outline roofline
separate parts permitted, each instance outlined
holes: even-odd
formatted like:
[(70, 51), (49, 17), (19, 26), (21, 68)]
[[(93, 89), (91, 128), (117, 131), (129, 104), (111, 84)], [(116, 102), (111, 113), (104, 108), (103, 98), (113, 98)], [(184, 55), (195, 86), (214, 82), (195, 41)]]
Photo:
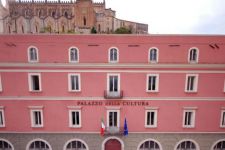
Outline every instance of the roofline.
[(17, 34), (19, 33), (14, 34), (10, 34), (2, 33), (4, 34), (0, 34), (0, 36), (10, 36), (8, 35), (15, 36), (65, 36), (63, 35), (70, 36), (149, 36), (149, 37), (153, 36), (157, 37), (158, 36), (164, 36), (166, 37), (171, 36), (173, 37), (178, 36), (176, 37), (182, 36), (189, 37), (193, 36), (198, 37), (207, 37), (222, 36), (220, 37), (225, 36), (225, 34), (57, 34), (51, 33), (47, 34), (49, 33), (39, 34)]

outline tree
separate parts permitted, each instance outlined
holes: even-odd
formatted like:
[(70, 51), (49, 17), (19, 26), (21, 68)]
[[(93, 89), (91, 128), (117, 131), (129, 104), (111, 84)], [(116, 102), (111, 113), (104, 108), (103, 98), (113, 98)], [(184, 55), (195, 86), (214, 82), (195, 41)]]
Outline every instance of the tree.
[(97, 32), (95, 28), (96, 27), (92, 27), (91, 32), (91, 34), (96, 34)]
[(131, 29), (128, 29), (124, 27), (119, 27), (121, 28), (117, 28), (114, 33), (117, 34), (131, 34), (131, 32), (132, 34)]

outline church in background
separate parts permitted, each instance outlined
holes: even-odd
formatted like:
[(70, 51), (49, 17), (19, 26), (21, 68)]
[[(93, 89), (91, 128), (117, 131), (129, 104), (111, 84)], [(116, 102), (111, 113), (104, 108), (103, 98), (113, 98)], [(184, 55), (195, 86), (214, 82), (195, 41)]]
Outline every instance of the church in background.
[(106, 8), (105, 0), (102, 2), (94, 2), (91, 0), (86, 0), (54, 1), (50, 1), (44, 0), (40, 1), (28, 0), (30, 1), (18, 0), (6, 0), (6, 4), (4, 7), (0, 2), (0, 33), (7, 34), (24, 34), (47, 33), (69, 33), (88, 34), (93, 30), (98, 33), (107, 34), (114, 33), (117, 29), (121, 28), (125, 28), (134, 34), (148, 34), (148, 25), (146, 24), (123, 20), (116, 18), (116, 12), (110, 8)]

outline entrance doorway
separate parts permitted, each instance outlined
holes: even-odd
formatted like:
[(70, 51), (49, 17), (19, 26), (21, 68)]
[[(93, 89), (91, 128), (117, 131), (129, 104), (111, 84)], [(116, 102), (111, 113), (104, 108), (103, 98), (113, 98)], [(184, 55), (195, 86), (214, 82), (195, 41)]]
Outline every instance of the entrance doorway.
[(108, 140), (105, 144), (105, 150), (122, 150), (120, 141), (119, 141), (116, 139), (112, 139)]

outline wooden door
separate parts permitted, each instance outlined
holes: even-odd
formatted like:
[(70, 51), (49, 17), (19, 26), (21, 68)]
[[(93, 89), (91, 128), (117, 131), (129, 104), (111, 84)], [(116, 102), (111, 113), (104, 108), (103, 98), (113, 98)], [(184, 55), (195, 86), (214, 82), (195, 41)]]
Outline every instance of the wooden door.
[(112, 139), (108, 140), (105, 144), (105, 150), (121, 150), (121, 144), (118, 140), (114, 139)]

